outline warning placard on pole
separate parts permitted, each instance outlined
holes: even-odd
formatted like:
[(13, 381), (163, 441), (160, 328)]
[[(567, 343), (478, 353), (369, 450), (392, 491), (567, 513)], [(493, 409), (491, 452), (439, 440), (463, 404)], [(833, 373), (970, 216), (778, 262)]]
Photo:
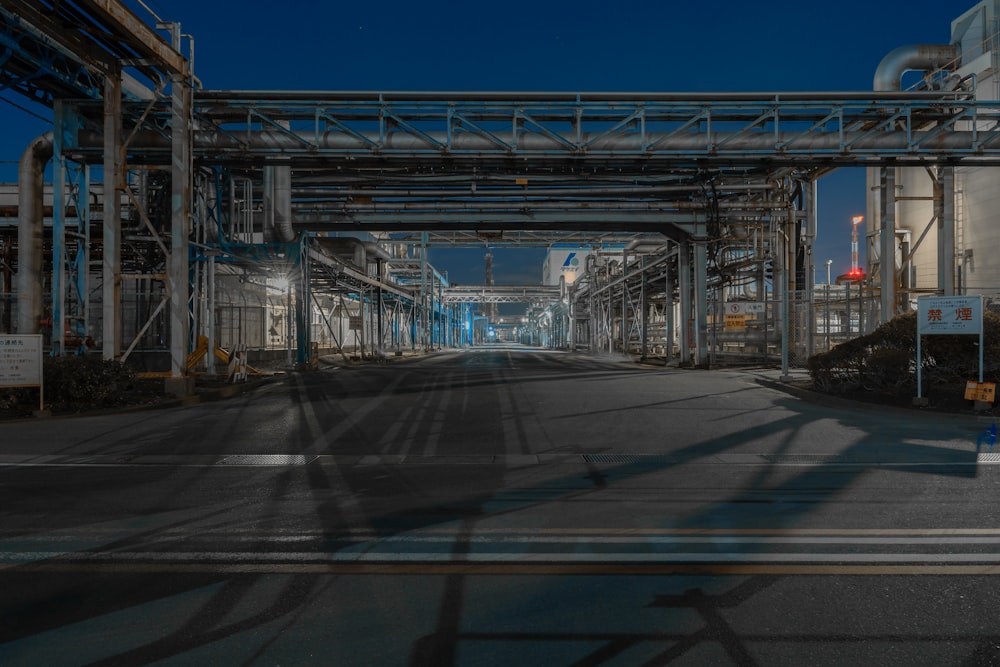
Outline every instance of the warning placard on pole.
[(0, 387), (25, 387), (42, 386), (42, 335), (0, 335)]
[(727, 330), (734, 329), (745, 329), (746, 327), (747, 315), (740, 313), (733, 314), (727, 312), (724, 316), (725, 327)]
[(39, 387), (39, 411), (44, 411), (43, 366), (43, 344), (42, 335), (38, 334), (24, 335), (0, 335), (0, 387)]
[(966, 387), (964, 396), (965, 400), (970, 400), (990, 403), (994, 403), (996, 394), (996, 384), (991, 382), (982, 382), (968, 381)]
[(983, 320), (983, 296), (951, 296), (947, 297), (927, 296), (918, 298), (918, 335), (947, 334), (978, 334), (982, 332)]
[[(984, 353), (984, 332), (983, 319), (984, 303), (982, 295), (974, 296), (922, 296), (918, 298), (916, 348), (917, 400), (923, 404), (922, 367), (922, 353), (921, 336), (926, 335), (969, 334), (979, 336), (979, 385), (983, 385)], [(973, 394), (982, 390), (977, 387), (972, 390)], [(967, 386), (967, 395), (970, 390)]]

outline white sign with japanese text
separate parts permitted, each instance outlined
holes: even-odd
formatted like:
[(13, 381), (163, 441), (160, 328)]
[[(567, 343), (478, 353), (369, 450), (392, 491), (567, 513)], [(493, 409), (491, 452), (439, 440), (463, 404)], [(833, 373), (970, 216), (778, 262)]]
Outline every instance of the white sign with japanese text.
[(42, 385), (42, 367), (43, 352), (42, 335), (0, 335), (0, 387), (29, 387)]
[(725, 305), (725, 314), (730, 315), (736, 314), (747, 315), (757, 315), (765, 313), (765, 304), (762, 302), (730, 302)]
[(918, 335), (951, 334), (981, 334), (983, 325), (983, 299), (981, 295), (975, 296), (923, 296), (918, 298)]

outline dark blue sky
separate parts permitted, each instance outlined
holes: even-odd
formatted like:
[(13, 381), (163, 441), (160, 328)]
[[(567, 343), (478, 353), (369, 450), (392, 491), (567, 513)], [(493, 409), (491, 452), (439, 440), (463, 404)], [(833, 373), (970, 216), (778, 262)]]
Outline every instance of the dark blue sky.
[[(871, 90), (874, 71), (886, 53), (903, 44), (949, 42), (951, 21), (976, 3), (971, 0), (840, 0), (834, 3), (782, 0), (766, 2), (679, 2), (671, 0), (538, 0), (526, 3), (482, 3), (452, 0), (349, 2), (234, 0), (146, 0), (146, 4), (164, 20), (178, 21), (195, 39), (195, 69), (206, 88), (241, 89), (511, 91), (826, 91)], [(834, 259), (834, 274), (850, 269), (850, 215), (865, 213), (864, 179), (862, 170), (844, 170), (822, 180), (816, 261), (825, 277), (825, 259)], [(8, 167), (17, 160), (27, 140), (49, 128), (46, 123), (0, 103), (0, 158)], [(498, 250), (495, 271), (498, 282), (517, 282), (542, 272), (537, 253), (525, 264), (517, 254)], [(481, 281), (482, 265), (462, 269), (449, 255), (439, 254), (441, 267), (461, 282)], [(5, 91), (0, 97), (24, 104), (17, 96)], [(134, 0), (128, 2), (141, 17), (147, 14)]]

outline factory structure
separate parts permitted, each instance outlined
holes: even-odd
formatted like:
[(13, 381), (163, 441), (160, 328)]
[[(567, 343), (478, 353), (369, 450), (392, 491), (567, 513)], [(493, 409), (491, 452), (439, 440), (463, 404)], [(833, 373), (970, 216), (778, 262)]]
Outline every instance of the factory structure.
[[(1000, 294), (1000, 256), (991, 251), (1000, 239), (1000, 101), (999, 0), (984, 0), (954, 19), (949, 44), (888, 45), (871, 90), (848, 93), (483, 93), (212, 90), (192, 69), (193, 38), (168, 17), (141, 15), (113, 0), (70, 0), (40, 11), (37, 2), (10, 0), (0, 10), (10, 54), (0, 66), (0, 85), (52, 110), (54, 128), (25, 145), (16, 183), (0, 184), (0, 335), (41, 335), (50, 355), (97, 354), (164, 377), (179, 394), (189, 390), (192, 375), (230, 369), (236, 354), (309, 368), (322, 353), (365, 358), (504, 340), (696, 365), (764, 361), (794, 364), (914, 307), (920, 294)], [(867, 257), (865, 269), (816, 285), (817, 181), (839, 167), (868, 169), (868, 206), (854, 226)], [(428, 257), (434, 247), (491, 248), (506, 246), (548, 249), (537, 285), (494, 285), (489, 264), (481, 285), (456, 285)], [(497, 304), (520, 304), (524, 312), (513, 324), (499, 321)]]
[[(915, 299), (925, 293), (1000, 295), (1000, 255), (993, 251), (1000, 243), (1000, 170), (961, 165), (918, 168), (872, 169), (868, 172), (867, 249), (870, 276), (887, 275), (886, 304), (898, 311), (915, 308)], [(890, 53), (875, 79), (874, 90), (899, 90), (900, 82), (894, 71), (900, 67), (927, 70), (922, 84), (936, 89), (968, 91), (973, 99), (983, 102), (1000, 100), (1000, 2), (989, 0), (976, 5), (953, 20), (949, 44), (902, 47)], [(992, 120), (966, 122), (966, 130), (992, 131)]]

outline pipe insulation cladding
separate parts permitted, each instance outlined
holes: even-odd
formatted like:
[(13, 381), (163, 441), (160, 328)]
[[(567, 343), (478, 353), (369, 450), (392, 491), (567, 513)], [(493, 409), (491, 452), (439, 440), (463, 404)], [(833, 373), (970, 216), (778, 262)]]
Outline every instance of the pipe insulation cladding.
[(39, 332), (43, 313), (42, 300), (44, 194), (44, 170), (54, 151), (54, 134), (49, 132), (33, 139), (22, 155), (19, 166), (18, 213), (18, 268), (17, 275), (18, 297), (18, 332), (24, 334), (34, 334)]
[(886, 55), (879, 64), (874, 75), (873, 90), (877, 92), (888, 91), (900, 91), (902, 75), (908, 71), (932, 71), (941, 69), (953, 64), (960, 58), (960, 52), (958, 46), (949, 44), (945, 45), (918, 44), (898, 47)]
[[(521, 153), (546, 153), (545, 157), (576, 159), (583, 157), (640, 157), (676, 159), (679, 155), (693, 157), (721, 155), (727, 158), (742, 157), (751, 162), (780, 158), (782, 154), (802, 153), (809, 157), (816, 157), (815, 153), (830, 154), (892, 151), (897, 159), (915, 151), (951, 150), (968, 151), (994, 137), (991, 133), (954, 130), (943, 132), (939, 130), (873, 133), (869, 131), (817, 132), (800, 132), (654, 133), (643, 136), (592, 137), (588, 134), (562, 138), (543, 133), (520, 132), (515, 136), (494, 135), (516, 152), (511, 157), (529, 157)], [(305, 152), (312, 158), (316, 151), (351, 151), (355, 160), (370, 152), (377, 136), (367, 140), (351, 134), (329, 131), (322, 134), (258, 131), (243, 140), (218, 132), (194, 132), (194, 146), (199, 158), (224, 164), (228, 159), (244, 162), (249, 157), (262, 158), (294, 155)], [(421, 136), (399, 133), (386, 136), (378, 145), (378, 154), (404, 153), (414, 157), (445, 156), (442, 148), (447, 142), (449, 158), (484, 157), (499, 152), (494, 139), (472, 134), (448, 135), (441, 133), (426, 133)], [(132, 149), (151, 153), (170, 150), (170, 140), (156, 133), (140, 132), (133, 141)], [(78, 147), (84, 151), (103, 147), (103, 136), (98, 132), (80, 131)], [(580, 140), (587, 148), (576, 151), (568, 147)]]

